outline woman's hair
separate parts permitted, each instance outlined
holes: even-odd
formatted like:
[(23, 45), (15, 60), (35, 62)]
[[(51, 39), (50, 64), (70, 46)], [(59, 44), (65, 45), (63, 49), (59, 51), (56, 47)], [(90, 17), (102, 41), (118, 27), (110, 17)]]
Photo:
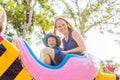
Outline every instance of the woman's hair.
[(6, 13), (3, 7), (0, 5), (0, 33), (1, 35), (4, 31), (7, 23)]
[(75, 30), (75, 27), (74, 26), (69, 23), (71, 22), (68, 22), (68, 20), (62, 17), (60, 17), (55, 20), (54, 29), (54, 34), (57, 34), (56, 28), (57, 26), (56, 27), (56, 22), (59, 20), (64, 20), (67, 24), (69, 32), (70, 31)]
[(56, 43), (57, 43), (55, 47), (53, 48), (59, 48), (61, 44), (61, 40), (60, 37), (52, 33), (48, 33), (47, 36), (46, 34), (43, 40), (43, 42), (46, 47), (50, 47), (48, 45), (48, 38), (50, 37), (54, 37), (56, 39)]

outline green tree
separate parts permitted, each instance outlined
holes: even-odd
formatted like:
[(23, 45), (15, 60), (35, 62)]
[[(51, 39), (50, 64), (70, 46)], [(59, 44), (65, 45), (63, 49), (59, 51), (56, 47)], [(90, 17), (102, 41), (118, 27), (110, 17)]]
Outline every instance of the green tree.
[[(86, 0), (87, 1), (86, 6), (87, 7), (82, 7), (82, 5), (85, 6), (85, 5), (81, 2), (85, 0), (72, 0), (66, 1), (67, 0), (62, 0), (60, 1), (58, 2), (62, 2), (64, 5), (65, 6), (63, 10), (64, 11), (63, 14), (60, 15), (63, 16), (68, 17), (71, 21), (72, 19), (72, 21), (79, 30), (81, 34), (82, 34), (84, 38), (85, 37), (85, 33), (93, 28), (97, 28), (100, 29), (101, 33), (102, 33), (107, 30), (107, 31), (113, 33), (114, 31), (114, 27), (119, 28), (120, 22), (119, 18), (120, 19), (119, 15), (120, 17), (119, 11), (120, 13), (120, 6), (119, 8), (120, 2), (119, 0)], [(58, 3), (54, 5), (60, 4)], [(61, 7), (63, 6), (58, 6)]]
[(51, 7), (48, 3), (48, 0), (21, 0), (1, 0), (0, 3), (1, 4), (2, 4), (6, 11), (8, 19), (8, 24), (7, 28), (6, 33), (8, 36), (12, 36), (16, 35), (25, 39), (31, 39), (30, 33), (31, 35), (34, 30), (34, 27), (38, 26), (41, 32), (42, 33), (46, 34), (46, 31), (50, 29), (51, 29), (53, 23), (52, 22), (52, 17), (54, 17), (54, 12)]

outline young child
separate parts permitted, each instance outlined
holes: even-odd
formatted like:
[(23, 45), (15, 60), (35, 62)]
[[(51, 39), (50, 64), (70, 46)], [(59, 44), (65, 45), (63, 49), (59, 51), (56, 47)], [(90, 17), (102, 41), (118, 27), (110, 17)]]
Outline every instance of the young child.
[[(65, 55), (62, 51), (64, 49), (60, 48), (61, 42), (61, 41), (60, 37), (54, 34), (50, 33), (49, 33), (44, 37), (43, 42), (46, 47), (48, 47), (53, 48), (55, 53), (55, 59), (54, 57), (55, 63), (52, 61), (51, 60), (51, 65), (58, 65), (60, 63), (62, 63), (60, 62), (64, 59)], [(58, 59), (58, 57), (59, 57), (59, 58)]]
[(53, 34), (53, 33), (50, 33), (46, 34), (43, 40), (44, 45), (47, 47), (56, 48), (56, 49), (60, 47), (61, 43), (60, 37)]

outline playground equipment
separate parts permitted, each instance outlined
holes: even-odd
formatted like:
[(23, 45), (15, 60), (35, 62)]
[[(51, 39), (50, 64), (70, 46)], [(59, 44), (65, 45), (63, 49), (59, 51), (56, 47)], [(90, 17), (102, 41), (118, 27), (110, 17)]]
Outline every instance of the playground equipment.
[(59, 65), (55, 66), (51, 66), (43, 63), (39, 60), (36, 57), (29, 46), (24, 40), (20, 39), (15, 39), (16, 43), (16, 47), (4, 38), (1, 35), (0, 38), (0, 80), (32, 80), (33, 78), (36, 80), (94, 80), (92, 79), (99, 80), (119, 80), (119, 76), (115, 74), (109, 74), (104, 72), (102, 66), (100, 70), (99, 67), (100, 67), (99, 64), (88, 54), (83, 55), (85, 56), (79, 56), (71, 54), (72, 55), (67, 55), (63, 61)]
[(19, 50), (12, 44), (1, 36), (0, 37), (0, 80), (21, 80), (25, 79), (26, 80), (32, 80), (32, 78), (22, 65), (20, 59), (19, 54), (20, 56)]

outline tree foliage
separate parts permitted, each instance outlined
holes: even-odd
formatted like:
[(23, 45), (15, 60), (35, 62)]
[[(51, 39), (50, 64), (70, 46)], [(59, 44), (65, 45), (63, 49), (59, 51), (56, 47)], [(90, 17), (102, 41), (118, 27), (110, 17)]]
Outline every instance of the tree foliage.
[[(7, 28), (6, 33), (8, 36), (12, 36), (16, 35), (20, 37), (23, 37), (25, 39), (29, 38), (30, 40), (29, 34), (30, 34), (34, 31), (34, 27), (36, 26), (39, 27), (41, 32), (45, 34), (46, 34), (46, 31), (51, 29), (53, 22), (52, 24), (52, 19), (50, 19), (54, 17), (54, 12), (50, 5), (48, 4), (48, 0), (21, 0), (2, 0), (0, 3), (1, 4), (2, 4), (6, 11), (8, 20), (8, 24)], [(11, 30), (12, 28), (13, 30)], [(14, 32), (12, 31), (14, 30)]]
[[(10, 36), (12, 36), (16, 33), (17, 36), (22, 36), (23, 38), (30, 36), (29, 34), (31, 34), (34, 30), (35, 32), (34, 27), (36, 26), (40, 28), (40, 32), (43, 34), (46, 34), (46, 31), (50, 30), (52, 28), (55, 15), (56, 16), (64, 16), (69, 18), (78, 29), (83, 36), (84, 38), (86, 32), (94, 28), (96, 28), (100, 29), (100, 32), (103, 33), (107, 30), (109, 32), (113, 33), (116, 31), (115, 28), (119, 28), (120, 22), (120, 12), (119, 14), (120, 10), (119, 4), (120, 6), (120, 1), (118, 0), (86, 0), (86, 5), (81, 5), (83, 4), (82, 0), (67, 0), (69, 1), (63, 0), (57, 0), (53, 1), (49, 0), (11, 0), (1, 0), (0, 4), (2, 4), (5, 9), (7, 13), (8, 19), (8, 26), (6, 34)], [(58, 13), (62, 13), (58, 9), (62, 8), (63, 8), (62, 14), (56, 14)], [(12, 28), (12, 26), (15, 32), (9, 30)], [(56, 12), (55, 8), (58, 7), (57, 11)], [(115, 33), (118, 34), (119, 31)], [(85, 7), (82, 7), (83, 6)]]
[(82, 5), (82, 1), (84, 0), (71, 0), (67, 1), (65, 0), (61, 0), (64, 5), (65, 5), (64, 12), (61, 16), (63, 16), (67, 17), (71, 20), (72, 20), (75, 25), (79, 30), (82, 35), (85, 36), (85, 33), (93, 28), (99, 28), (102, 34), (105, 30), (106, 30), (111, 33), (115, 31), (113, 30), (116, 26), (117, 27), (117, 29), (120, 24), (120, 19), (119, 21), (120, 17), (119, 18), (120, 14), (120, 9), (119, 4), (120, 6), (120, 1), (118, 0), (86, 0), (89, 2), (86, 2), (86, 6), (84, 4), (83, 6), (85, 6), (85, 7), (82, 7)]

